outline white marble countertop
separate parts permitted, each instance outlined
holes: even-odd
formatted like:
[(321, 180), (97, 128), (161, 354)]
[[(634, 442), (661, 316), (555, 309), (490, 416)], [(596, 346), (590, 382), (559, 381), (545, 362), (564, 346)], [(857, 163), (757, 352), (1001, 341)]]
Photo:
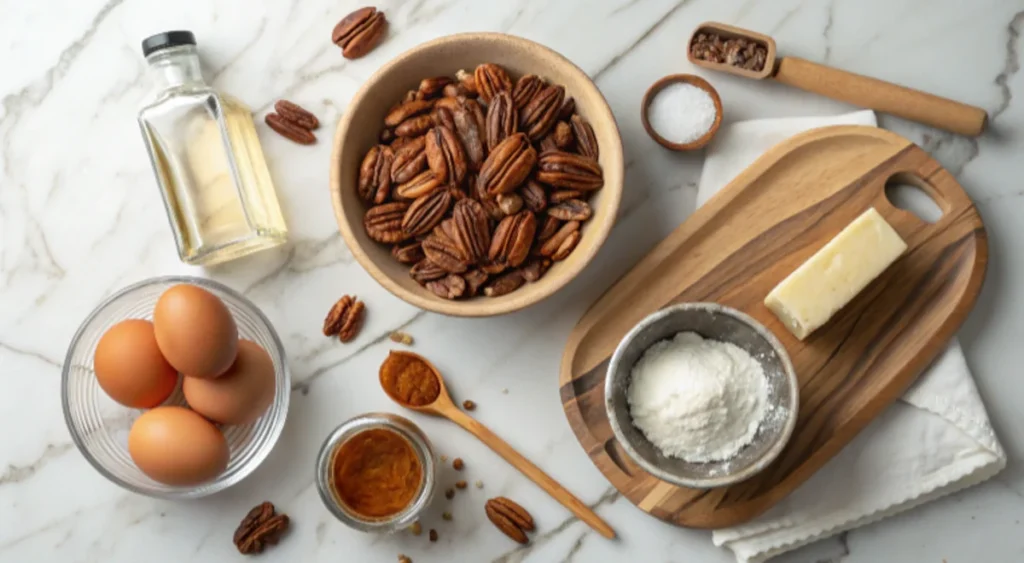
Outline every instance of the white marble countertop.
[[(0, 396), (0, 562), (238, 561), (230, 535), (247, 508), (268, 498), (293, 517), (292, 533), (261, 560), (388, 562), (403, 552), (419, 563), (456, 561), (533, 562), (574, 561), (729, 562), (733, 556), (711, 545), (709, 532), (675, 528), (644, 515), (613, 490), (580, 449), (561, 410), (556, 381), (562, 343), (580, 314), (607, 286), (690, 213), (702, 157), (668, 154), (644, 135), (637, 113), (645, 87), (664, 74), (694, 71), (685, 60), (685, 40), (698, 22), (715, 19), (772, 34), (783, 51), (984, 106), (992, 118), (992, 130), (975, 142), (886, 117), (882, 124), (917, 141), (953, 172), (975, 199), (988, 226), (991, 254), (985, 291), (960, 336), (993, 422), (1011, 460), (1007, 469), (991, 482), (779, 558), (784, 562), (1019, 561), (1024, 557), (1024, 424), (1021, 335), (1024, 331), (1024, 190), (1024, 93), (1024, 72), (1020, 72), (1024, 0), (775, 0), (589, 0), (489, 2), (470, 0), (390, 0), (381, 4), (391, 22), (389, 38), (367, 58), (346, 62), (329, 40), (332, 26), (358, 3), (309, 0), (301, 2), (90, 0), (4, 1), (0, 29), (0, 370), (4, 391)], [(382, 63), (417, 43), (445, 33), (494, 29), (528, 37), (562, 52), (595, 78), (619, 120), (628, 160), (626, 194), (617, 226), (596, 261), (572, 285), (540, 305), (502, 319), (460, 320), (422, 313), (385, 292), (355, 262), (338, 233), (327, 195), (329, 132), (357, 87)], [(268, 313), (286, 343), (295, 382), (287, 428), (272, 455), (251, 477), (220, 495), (192, 502), (164, 502), (124, 492), (96, 473), (72, 445), (61, 414), (58, 377), (66, 345), (80, 321), (103, 296), (139, 279), (172, 272), (211, 276), (242, 291)], [(188, 28), (197, 33), (209, 80), (262, 112), (283, 96), (314, 110), (326, 124), (315, 147), (298, 147), (258, 125), (292, 233), (290, 246), (208, 272), (179, 264), (134, 117), (148, 90), (138, 41), (153, 32)], [(455, 395), (478, 402), (477, 417), (598, 510), (621, 535), (614, 543), (598, 537), (481, 444), (449, 423), (413, 415), (445, 454), (466, 459), (466, 478), (486, 484), (452, 500), (453, 523), (439, 520), (444, 499), (431, 512), (440, 542), (408, 536), (375, 537), (348, 530), (323, 508), (311, 481), (315, 451), (329, 430), (345, 419), (368, 410), (397, 411), (376, 385), (376, 369), (391, 344), (386, 336), (399, 326), (416, 338), (415, 349), (434, 359), (447, 375)], [(720, 89), (729, 121), (757, 117), (840, 113), (850, 107), (774, 85), (701, 72)], [(482, 519), (481, 502), (498, 493), (518, 499), (533, 511), (541, 528), (531, 546), (520, 549)], [(332, 343), (318, 334), (324, 312), (341, 293), (357, 293), (371, 309), (362, 335), (351, 345)]]

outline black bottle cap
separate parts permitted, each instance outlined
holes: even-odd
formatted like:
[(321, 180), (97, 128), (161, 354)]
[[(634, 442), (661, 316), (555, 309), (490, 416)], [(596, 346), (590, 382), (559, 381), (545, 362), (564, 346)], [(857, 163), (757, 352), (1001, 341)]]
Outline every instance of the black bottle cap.
[(153, 35), (147, 38), (142, 41), (142, 49), (144, 56), (148, 57), (152, 53), (160, 50), (183, 45), (196, 45), (196, 40), (193, 32), (183, 30), (165, 32)]

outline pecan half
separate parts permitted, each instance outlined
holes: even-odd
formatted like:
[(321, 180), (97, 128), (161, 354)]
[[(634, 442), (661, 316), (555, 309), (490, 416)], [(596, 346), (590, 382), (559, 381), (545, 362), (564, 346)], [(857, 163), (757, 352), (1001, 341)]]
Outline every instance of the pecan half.
[(599, 157), (599, 146), (595, 134), (591, 125), (579, 115), (573, 115), (570, 120), (570, 124), (576, 143), (577, 152), (582, 155), (591, 158), (596, 161)]
[(452, 118), (454, 126), (454, 130), (462, 144), (465, 151), (469, 166), (472, 170), (478, 170), (482, 164), (486, 155), (487, 146), (484, 139), (485, 135), (485, 120), (483, 116), (483, 110), (475, 100), (462, 98), (458, 107), (452, 110)]
[(500, 276), (490, 283), (484, 290), (484, 294), (489, 297), (497, 297), (511, 293), (523, 285), (526, 280), (521, 270), (515, 269)]
[(434, 102), (426, 100), (411, 100), (399, 104), (390, 110), (385, 117), (384, 122), (387, 127), (396, 127), (410, 118), (428, 113), (433, 108)]
[(438, 126), (443, 126), (454, 131), (455, 129), (453, 110), (447, 106), (435, 107), (435, 108), (432, 114), (434, 124)]
[(524, 133), (517, 133), (508, 137), (493, 149), (485, 160), (478, 176), (478, 184), (482, 185), (482, 191), (491, 196), (515, 190), (529, 175), (537, 161), (537, 154)]
[(549, 85), (540, 90), (520, 111), (520, 130), (526, 133), (531, 141), (539, 141), (550, 131), (557, 121), (559, 111), (563, 102), (565, 90), (561, 85)]
[(558, 119), (564, 121), (569, 120), (575, 112), (575, 100), (571, 97), (566, 97), (559, 111), (558, 115)]
[(476, 263), (487, 255), (491, 241), (491, 234), (489, 221), (486, 212), (480, 203), (471, 199), (465, 199), (455, 204), (453, 213), (454, 241), (462, 250), (469, 262)]
[(371, 148), (365, 156), (360, 167), (358, 183), (358, 192), (363, 201), (372, 201), (378, 204), (384, 203), (390, 194), (391, 186), (391, 171), (393, 163), (393, 152), (391, 148), (383, 145), (378, 145)]
[(479, 93), (476, 85), (475, 74), (462, 69), (460, 69), (455, 73), (455, 77), (461, 87), (475, 96)]
[(555, 126), (555, 127), (551, 134), (554, 143), (559, 150), (567, 150), (572, 146), (574, 139), (573, 131), (569, 123), (560, 120)]
[(306, 145), (314, 144), (316, 141), (316, 137), (310, 130), (300, 126), (286, 119), (282, 116), (276, 113), (269, 113), (264, 117), (265, 122), (269, 127), (280, 135), (296, 143)]
[(569, 221), (562, 225), (560, 229), (540, 246), (539, 253), (543, 256), (551, 258), (555, 262), (563, 259), (569, 255), (579, 241), (581, 235), (579, 230), (580, 224), (576, 221)]
[(462, 145), (453, 131), (443, 126), (436, 126), (427, 133), (425, 148), (428, 165), (437, 180), (442, 183), (461, 184), (467, 171), (466, 157)]
[(516, 503), (504, 497), (497, 497), (487, 501), (485, 505), (485, 512), (488, 518), (498, 529), (517, 542), (523, 544), (529, 543), (525, 532), (534, 530), (535, 526), (532, 516), (522, 507)]
[(382, 243), (391, 244), (400, 242), (410, 237), (402, 230), (403, 219), (410, 205), (405, 202), (392, 202), (371, 207), (364, 216), (364, 227), (369, 237), (373, 240)]
[(353, 59), (361, 57), (368, 53), (378, 44), (385, 34), (387, 29), (387, 21), (383, 12), (378, 11), (372, 7), (365, 7), (351, 13), (343, 18), (334, 28), (332, 34), (332, 41), (341, 48), (343, 57)]
[(494, 199), (505, 216), (512, 215), (519, 212), (522, 208), (524, 204), (522, 197), (514, 192), (510, 193), (500, 194)]
[(233, 535), (233, 542), (240, 553), (247, 555), (263, 552), (266, 545), (275, 545), (287, 530), (290, 522), (287, 514), (277, 514), (274, 505), (269, 502), (264, 502), (249, 511), (237, 528)]
[(516, 83), (512, 91), (512, 97), (515, 108), (520, 109), (524, 108), (533, 97), (545, 86), (545, 82), (536, 75), (523, 75)]
[(547, 206), (547, 194), (545, 189), (538, 183), (531, 180), (522, 186), (519, 190), (520, 195), (526, 208), (535, 213), (543, 211)]
[(435, 122), (434, 118), (428, 114), (408, 118), (397, 126), (394, 131), (397, 136), (402, 137), (418, 137), (423, 135), (433, 127)]
[(278, 100), (274, 106), (277, 113), (287, 120), (292, 122), (301, 127), (311, 130), (318, 128), (319, 122), (316, 116), (307, 110), (296, 104), (287, 100)]
[(447, 272), (454, 273), (461, 273), (468, 270), (467, 257), (462, 248), (447, 236), (439, 236), (436, 232), (423, 240), (422, 247), (427, 259), (431, 262)]
[(391, 177), (392, 181), (399, 184), (407, 182), (427, 168), (427, 163), (425, 149), (426, 137), (416, 137), (406, 142), (399, 148), (395, 149), (394, 156), (391, 168)]
[(428, 259), (425, 258), (416, 264), (410, 269), (410, 275), (415, 281), (421, 285), (425, 285), (427, 282), (441, 278), (449, 273)]
[(501, 67), (495, 64), (489, 63), (478, 65), (474, 72), (474, 79), (477, 90), (481, 98), (485, 103), (489, 104), (493, 96), (498, 92), (504, 90), (511, 91), (512, 87), (511, 79), (506, 71)]
[(584, 192), (577, 190), (556, 190), (550, 194), (550, 201), (551, 205), (556, 205), (568, 200), (582, 198)]
[(429, 99), (438, 97), (442, 94), (445, 87), (453, 83), (453, 79), (447, 76), (439, 76), (435, 77), (422, 79), (418, 88), (418, 92), (422, 99)]
[(361, 328), (365, 312), (365, 304), (353, 296), (345, 295), (332, 307), (324, 321), (323, 332), (325, 336), (332, 336), (337, 335), (342, 342), (348, 342), (355, 338)]
[(401, 228), (408, 238), (423, 235), (429, 232), (442, 221), (450, 206), (452, 198), (450, 193), (446, 190), (436, 190), (426, 195), (418, 198), (408, 207), (401, 222)]
[(492, 236), (492, 240), (488, 255), (492, 263), (509, 267), (517, 267), (524, 262), (528, 255), (533, 242), (536, 229), (536, 219), (532, 212), (525, 210), (514, 215), (504, 218), (498, 225)]
[(538, 243), (543, 243), (549, 239), (558, 231), (562, 224), (560, 220), (550, 216), (545, 216), (544, 220), (541, 223), (538, 231), (536, 237)]
[(538, 170), (535, 176), (538, 181), (555, 187), (586, 191), (597, 190), (603, 186), (603, 173), (599, 164), (594, 160), (585, 156), (557, 151), (552, 151), (541, 154), (538, 160)]
[(406, 182), (399, 185), (395, 188), (394, 193), (396, 199), (414, 200), (429, 194), (437, 190), (442, 185), (430, 170), (424, 170)]
[(442, 298), (453, 300), (461, 297), (465, 294), (467, 287), (466, 281), (460, 276), (456, 274), (449, 274), (443, 278), (426, 283), (426, 288)]
[(523, 276), (526, 281), (531, 283), (536, 281), (543, 277), (550, 267), (552, 263), (551, 259), (544, 258), (539, 259), (533, 259), (520, 268)]
[(486, 136), (488, 149), (493, 151), (504, 139), (514, 134), (517, 130), (518, 112), (512, 100), (512, 96), (506, 91), (500, 91), (493, 97), (486, 113)]
[(487, 273), (479, 269), (475, 269), (465, 272), (462, 277), (467, 283), (466, 293), (466, 297), (474, 297), (478, 294), (480, 289), (487, 281), (489, 277)]
[(414, 241), (406, 244), (398, 244), (393, 247), (391, 253), (394, 258), (399, 262), (405, 264), (415, 264), (422, 260), (425, 256), (420, 241)]
[(577, 199), (569, 199), (548, 209), (548, 215), (557, 219), (565, 221), (585, 221), (590, 218), (592, 214), (592, 210), (587, 202)]

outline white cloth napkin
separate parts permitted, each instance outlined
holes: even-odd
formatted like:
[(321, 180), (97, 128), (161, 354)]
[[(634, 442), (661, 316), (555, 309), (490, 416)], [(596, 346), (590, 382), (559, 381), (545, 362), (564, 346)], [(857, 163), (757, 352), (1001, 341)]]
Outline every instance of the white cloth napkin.
[[(909, 390), (808, 481), (768, 512), (746, 524), (713, 531), (713, 544), (730, 548), (740, 563), (758, 563), (811, 542), (870, 523), (981, 482), (998, 473), (1007, 464), (1005, 454), (994, 433), (958, 342), (954, 340)], [(840, 116), (753, 120), (722, 127), (707, 154), (697, 196), (699, 206), (774, 144), (808, 129), (837, 124), (878, 125), (872, 111), (863, 111)]]

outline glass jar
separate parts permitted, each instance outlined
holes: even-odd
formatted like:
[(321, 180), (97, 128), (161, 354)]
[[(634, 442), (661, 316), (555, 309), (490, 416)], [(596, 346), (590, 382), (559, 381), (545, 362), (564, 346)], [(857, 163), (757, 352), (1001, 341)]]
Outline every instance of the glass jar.
[[(388, 413), (368, 413), (349, 420), (338, 427), (329, 435), (321, 447), (316, 464), (316, 485), (323, 503), (336, 518), (352, 528), (362, 531), (391, 533), (403, 530), (417, 520), (431, 501), (436, 489), (436, 463), (432, 446), (424, 433), (411, 421), (403, 417)], [(336, 492), (334, 471), (336, 455), (343, 444), (358, 434), (371, 429), (383, 429), (395, 432), (410, 444), (422, 468), (422, 477), (419, 489), (405, 508), (396, 514), (384, 518), (372, 519), (361, 516), (344, 505)]]
[(287, 239), (287, 229), (257, 135), (250, 109), (237, 99), (212, 89), (203, 79), (193, 34), (187, 31), (172, 31), (151, 36), (143, 41), (142, 48), (148, 62), (151, 79), (157, 83), (158, 91), (154, 99), (140, 110), (138, 119), (175, 239), (180, 259), (185, 263), (211, 265), (282, 244)]

